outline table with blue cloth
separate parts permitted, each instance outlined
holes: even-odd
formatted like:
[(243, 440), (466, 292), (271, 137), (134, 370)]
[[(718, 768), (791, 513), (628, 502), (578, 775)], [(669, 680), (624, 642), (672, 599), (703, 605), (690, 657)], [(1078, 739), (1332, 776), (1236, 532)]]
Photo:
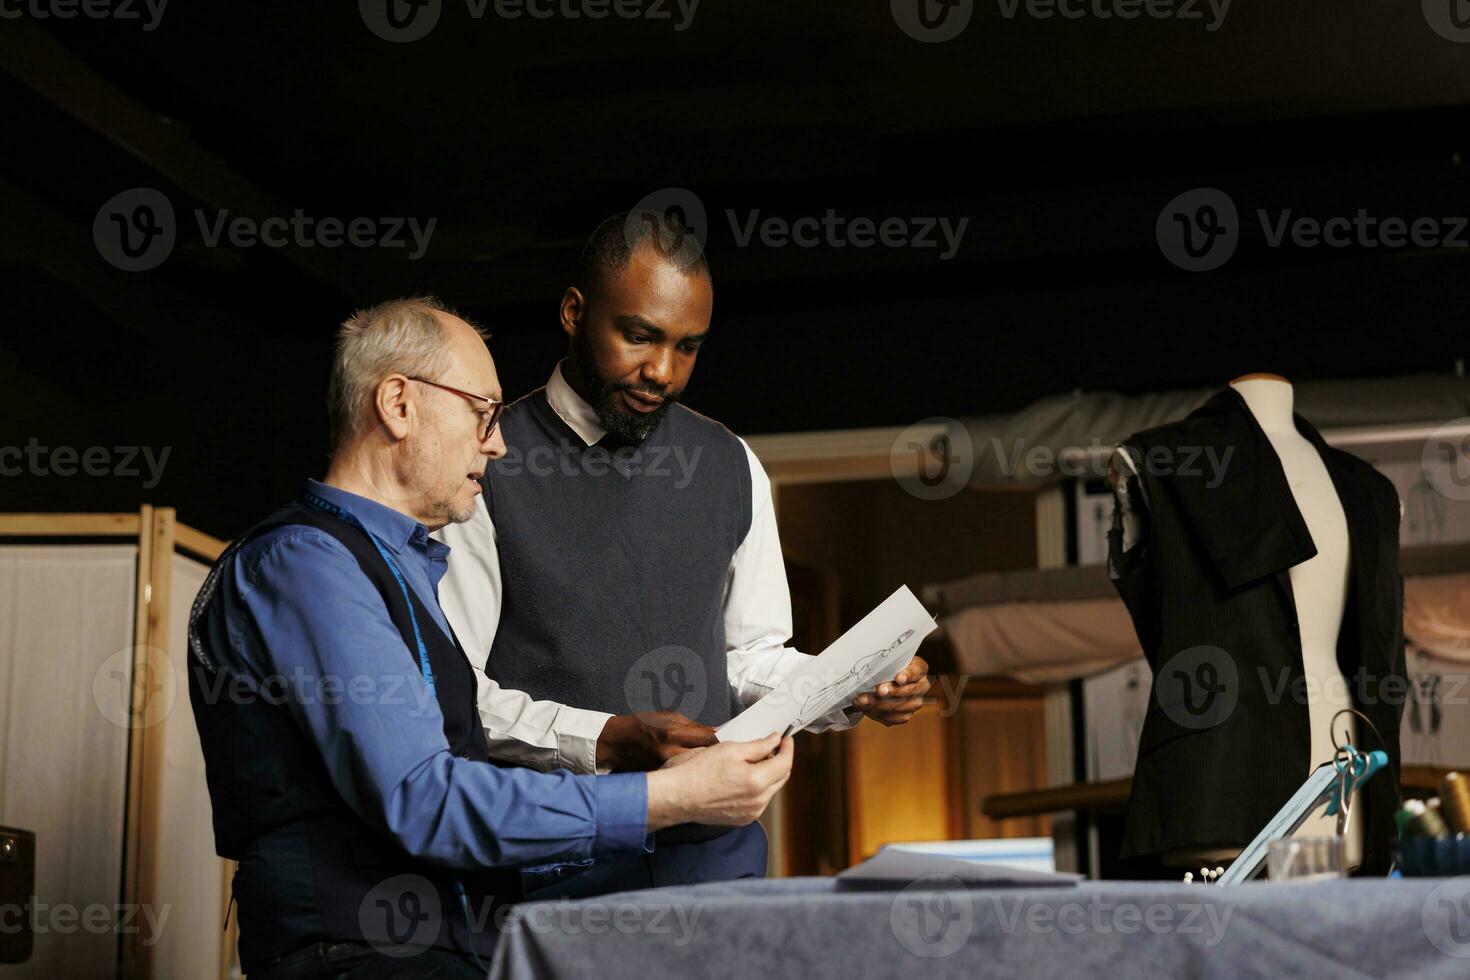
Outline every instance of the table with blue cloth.
[(1157, 882), (1084, 882), (1068, 887), (967, 890), (940, 880), (921, 880), (900, 890), (853, 891), (829, 877), (758, 880), (627, 892), (589, 900), (533, 902), (517, 906), (503, 922), (504, 933), (491, 964), (491, 979), (568, 977), (627, 978), (778, 978), (997, 977), (1321, 977), (1470, 978), (1470, 877), (1443, 879), (1362, 879), (1227, 886)]

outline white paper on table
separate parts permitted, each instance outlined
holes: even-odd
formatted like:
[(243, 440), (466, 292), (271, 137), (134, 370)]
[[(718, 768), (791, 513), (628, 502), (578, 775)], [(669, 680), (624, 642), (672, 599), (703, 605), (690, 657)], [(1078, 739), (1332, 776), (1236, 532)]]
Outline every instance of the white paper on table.
[(715, 732), (720, 741), (751, 741), (777, 732), (786, 733), (800, 730), (836, 708), (848, 706), (855, 696), (895, 677), (911, 659), (923, 638), (938, 626), (907, 586), (903, 586), (825, 649), (789, 675), (781, 684)]

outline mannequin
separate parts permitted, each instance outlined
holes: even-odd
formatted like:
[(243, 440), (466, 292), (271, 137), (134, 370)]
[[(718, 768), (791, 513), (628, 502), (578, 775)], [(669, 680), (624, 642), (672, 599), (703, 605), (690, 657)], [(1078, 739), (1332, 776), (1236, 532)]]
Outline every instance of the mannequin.
[[(1331, 758), (1336, 748), (1328, 726), (1335, 711), (1353, 706), (1349, 687), (1337, 664), (1337, 640), (1345, 605), (1349, 577), (1350, 551), (1346, 519), (1331, 478), (1315, 447), (1297, 431), (1293, 419), (1293, 388), (1285, 378), (1268, 374), (1248, 374), (1229, 383), (1240, 394), (1277, 453), (1291, 489), (1318, 551), (1317, 556), (1291, 568), (1289, 575), (1300, 626), (1304, 670), (1308, 680), (1309, 711), (1312, 744), (1311, 759), (1320, 762)], [(1323, 836), (1335, 833), (1336, 818), (1319, 812), (1300, 827), (1296, 836)], [(1348, 829), (1348, 862), (1353, 865), (1359, 860), (1358, 831), (1355, 820)], [(1345, 715), (1339, 726), (1356, 719)], [(1357, 744), (1355, 729), (1349, 737)]]
[[(1337, 663), (1337, 647), (1350, 579), (1350, 542), (1346, 517), (1329, 472), (1315, 446), (1298, 431), (1293, 416), (1294, 393), (1290, 382), (1277, 374), (1253, 373), (1231, 380), (1230, 387), (1241, 397), (1278, 457), (1291, 492), (1310, 533), (1317, 555), (1288, 569), (1299, 628), (1310, 723), (1310, 758), (1314, 764), (1330, 760), (1335, 752), (1334, 735), (1329, 730), (1330, 719), (1341, 708), (1352, 707), (1351, 690)], [(1148, 502), (1132, 500), (1121, 473), (1136, 472), (1132, 458), (1120, 448), (1112, 457), (1112, 481), (1122, 515), (1125, 548), (1140, 540), (1142, 522), (1139, 512)], [(1191, 869), (1236, 857), (1237, 850), (1187, 849), (1164, 854), (1165, 864)], [(1320, 811), (1304, 823), (1295, 836), (1327, 836), (1336, 833), (1336, 819)], [(1355, 808), (1346, 832), (1348, 865), (1355, 866), (1361, 861), (1361, 818)], [(1338, 720), (1334, 730), (1339, 736), (1346, 725), (1352, 744), (1358, 744), (1352, 715)]]

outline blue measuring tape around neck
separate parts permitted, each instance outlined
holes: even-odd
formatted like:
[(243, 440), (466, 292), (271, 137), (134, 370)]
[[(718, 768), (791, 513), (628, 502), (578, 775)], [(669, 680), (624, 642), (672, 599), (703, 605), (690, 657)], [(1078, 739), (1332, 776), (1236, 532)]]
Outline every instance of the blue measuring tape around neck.
[[(404, 596), (408, 611), (417, 649), (418, 660), (424, 680), (431, 696), (437, 700), (437, 688), (407, 582), (397, 564), (375, 535), (351, 512), (308, 491), (303, 496), (308, 505), (340, 519), (361, 530), (372, 543), (391, 571)], [(469, 934), (473, 935), (467, 893), (461, 880), (456, 876), (450, 875), (465, 916), (465, 925)], [(471, 944), (471, 953), (481, 968), (485, 966)]]
[(353, 513), (308, 491), (303, 494), (305, 502), (315, 508), (340, 519), (362, 530), (387, 564), (402, 592), (407, 606), (417, 650), (417, 656), (423, 677), (431, 695), (437, 700), (436, 684), (426, 648), (415, 612), (409, 588), (403, 575), (397, 564), (375, 535), (370, 532)]

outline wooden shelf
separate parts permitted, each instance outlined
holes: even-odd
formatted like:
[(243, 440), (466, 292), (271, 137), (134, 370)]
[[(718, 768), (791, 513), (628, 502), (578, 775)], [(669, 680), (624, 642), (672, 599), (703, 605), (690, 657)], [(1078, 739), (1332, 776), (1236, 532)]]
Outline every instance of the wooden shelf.
[[(1021, 818), (1072, 810), (1122, 810), (1126, 808), (1131, 786), (1131, 778), (1100, 782), (1080, 783), (1029, 791), (991, 795), (982, 802), (981, 811), (993, 819)], [(1401, 787), (1407, 795), (1433, 794), (1438, 791), (1439, 782), (1450, 769), (1410, 765), (1404, 767), (1401, 776)]]
[(987, 797), (982, 804), (981, 811), (993, 819), (1026, 817), (1071, 810), (1121, 810), (1126, 806), (1131, 786), (1131, 778), (1091, 783), (1080, 783), (1023, 792), (997, 794)]

